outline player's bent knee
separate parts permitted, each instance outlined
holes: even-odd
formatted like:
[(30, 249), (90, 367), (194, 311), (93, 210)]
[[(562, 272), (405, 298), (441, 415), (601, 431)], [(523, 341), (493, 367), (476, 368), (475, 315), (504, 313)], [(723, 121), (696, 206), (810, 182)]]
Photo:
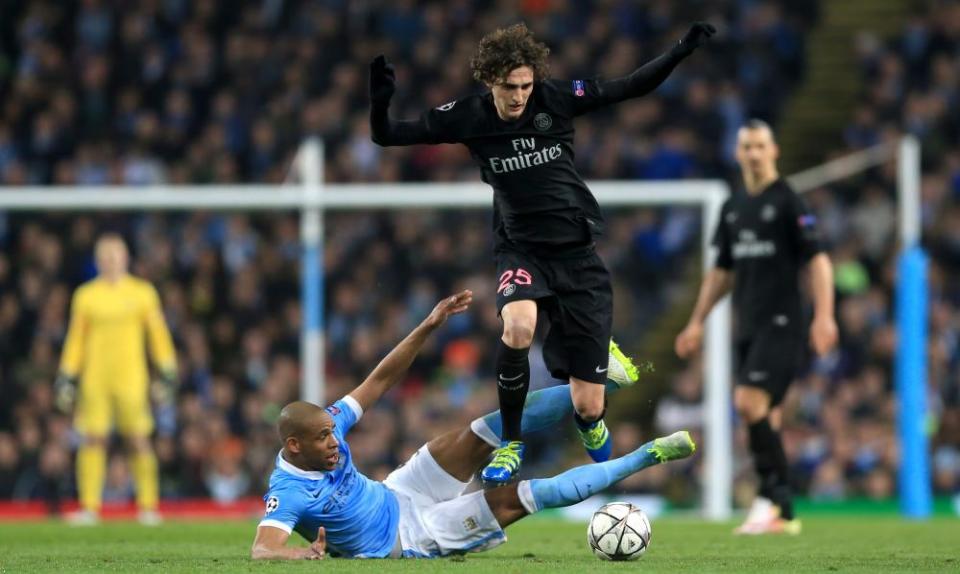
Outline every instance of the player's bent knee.
[(604, 411), (604, 404), (602, 400), (598, 401), (590, 400), (584, 400), (582, 401), (575, 401), (575, 409), (578, 415), (583, 419), (590, 422), (600, 419), (603, 415)]
[(573, 398), (573, 407), (584, 421), (594, 421), (603, 416), (604, 407), (603, 400), (603, 395), (595, 396), (591, 394), (579, 394)]
[(605, 400), (604, 386), (591, 383), (574, 378), (571, 378), (571, 397), (575, 411), (581, 418), (587, 421), (594, 421), (600, 419), (603, 415), (606, 407)]
[(537, 304), (533, 301), (516, 301), (505, 306), (501, 311), (501, 315), (503, 322), (503, 342), (512, 348), (518, 349), (529, 347), (532, 342), (537, 322)]
[(750, 425), (766, 417), (767, 413), (761, 406), (754, 403), (735, 403), (735, 408), (739, 417)]
[(514, 349), (520, 349), (529, 347), (532, 343), (536, 325), (536, 319), (522, 318), (504, 322), (503, 340), (505, 344)]
[(770, 401), (760, 389), (746, 389), (741, 387), (735, 391), (734, 402), (735, 409), (740, 417), (750, 424), (757, 422), (768, 416), (770, 411), (769, 405)]

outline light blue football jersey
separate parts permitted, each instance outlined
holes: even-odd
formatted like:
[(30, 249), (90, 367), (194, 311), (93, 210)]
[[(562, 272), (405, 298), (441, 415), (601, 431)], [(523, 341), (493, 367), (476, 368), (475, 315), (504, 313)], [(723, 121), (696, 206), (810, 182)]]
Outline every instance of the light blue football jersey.
[(315, 540), (319, 526), (325, 527), (328, 552), (345, 557), (388, 557), (397, 540), (399, 512), (398, 499), (386, 486), (365, 476), (355, 468), (345, 436), (363, 413), (359, 404), (351, 397), (347, 396), (327, 408), (334, 421), (334, 434), (339, 443), (340, 457), (336, 468), (331, 471), (306, 471), (295, 467), (278, 454), (275, 469), (270, 477), (268, 493), (264, 496), (266, 511), (260, 525), (277, 527), (289, 533), (295, 530), (309, 541)]

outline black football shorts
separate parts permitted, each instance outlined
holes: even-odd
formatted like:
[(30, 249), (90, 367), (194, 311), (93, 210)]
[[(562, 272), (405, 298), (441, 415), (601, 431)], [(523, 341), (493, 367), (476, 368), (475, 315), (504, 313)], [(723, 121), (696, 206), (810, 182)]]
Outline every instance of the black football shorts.
[(747, 338), (739, 339), (736, 343), (737, 373), (736, 384), (756, 387), (767, 391), (771, 397), (771, 407), (779, 404), (784, 398), (792, 381), (798, 374), (805, 351), (805, 338), (802, 330), (797, 328), (795, 323), (789, 326), (780, 326), (771, 320), (771, 324), (764, 326)]
[(613, 297), (610, 274), (602, 260), (596, 253), (569, 259), (555, 259), (540, 257), (514, 251), (501, 251), (496, 254), (497, 272), (497, 305), (498, 313), (510, 302), (522, 300), (533, 300), (537, 302), (540, 315), (545, 315), (549, 321), (549, 328), (544, 345), (544, 360), (553, 377), (565, 380), (574, 377), (586, 381), (601, 384), (605, 383), (612, 324)]

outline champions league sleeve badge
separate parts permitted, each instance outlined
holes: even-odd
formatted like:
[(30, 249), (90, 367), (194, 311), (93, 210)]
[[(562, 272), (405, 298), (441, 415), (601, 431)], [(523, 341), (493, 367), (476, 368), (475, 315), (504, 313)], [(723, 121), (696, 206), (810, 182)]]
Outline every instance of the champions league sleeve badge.
[(279, 503), (279, 499), (275, 496), (270, 496), (266, 504), (266, 514), (269, 514), (273, 512), (278, 509)]

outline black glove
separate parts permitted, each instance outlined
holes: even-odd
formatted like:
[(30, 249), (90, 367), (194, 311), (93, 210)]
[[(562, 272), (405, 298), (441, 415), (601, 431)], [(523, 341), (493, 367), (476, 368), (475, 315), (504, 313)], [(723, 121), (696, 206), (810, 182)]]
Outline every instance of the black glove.
[(705, 43), (711, 37), (717, 32), (716, 27), (709, 23), (705, 22), (694, 22), (674, 49), (682, 56), (688, 56)]
[(54, 402), (57, 409), (66, 415), (72, 411), (76, 397), (76, 378), (62, 373), (58, 373), (54, 383)]
[(177, 385), (177, 373), (175, 369), (162, 369), (159, 373), (159, 377), (151, 389), (154, 401), (159, 405), (169, 405), (173, 403), (176, 397)]
[(387, 107), (395, 91), (396, 78), (394, 66), (386, 61), (385, 55), (379, 55), (370, 63), (370, 74), (369, 93), (372, 106)]

